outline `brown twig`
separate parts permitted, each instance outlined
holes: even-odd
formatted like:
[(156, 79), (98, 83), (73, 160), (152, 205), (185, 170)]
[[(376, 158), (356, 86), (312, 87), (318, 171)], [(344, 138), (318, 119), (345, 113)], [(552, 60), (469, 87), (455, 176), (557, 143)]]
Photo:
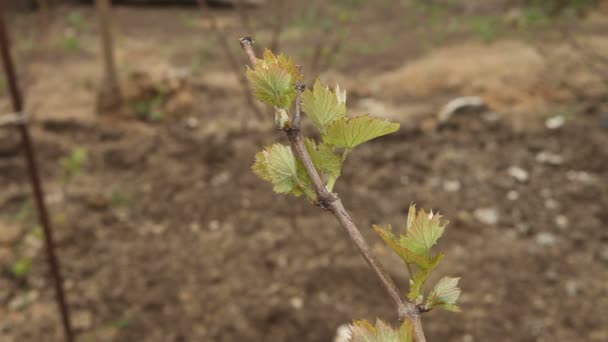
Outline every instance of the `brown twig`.
[(208, 18), (209, 18), (212, 30), (215, 32), (217, 40), (223, 50), (228, 62), (239, 80), (242, 92), (248, 105), (254, 112), (258, 119), (263, 119), (264, 115), (256, 103), (256, 102), (248, 88), (248, 82), (243, 73), (237, 58), (234, 55), (230, 47), (229, 41), (226, 36), (224, 31), (220, 28), (214, 15), (209, 13), (209, 9), (204, 0), (198, 0), (198, 4), (203, 14), (207, 14)]
[[(401, 296), (395, 283), (374, 256), (369, 245), (357, 227), (344, 207), (341, 200), (337, 194), (331, 192), (327, 189), (313, 163), (304, 143), (300, 130), (301, 100), (301, 95), (304, 89), (302, 85), (297, 86), (298, 93), (296, 98), (294, 116), (291, 127), (284, 129), (290, 143), (292, 151), (303, 164), (311, 180), (312, 186), (316, 194), (318, 205), (328, 210), (332, 213), (349, 236), (365, 260), (368, 264), (395, 305), (399, 319), (411, 322), (414, 329), (414, 342), (426, 342), (420, 318), (422, 310), (415, 304)], [(252, 45), (254, 40), (248, 37), (240, 39), (241, 45), (249, 57), (252, 67), (257, 61)]]
[[(53, 233), (44, 197), (44, 193), (38, 170), (35, 154), (34, 146), (31, 139), (29, 129), (25, 117), (21, 114), (21, 119), (17, 126), (20, 132), (25, 153), (25, 157), (36, 204), (40, 224), (43, 229), (47, 255), (47, 259), (55, 288), (56, 298), (59, 309), (64, 330), (65, 340), (68, 342), (74, 341), (74, 336), (72, 331), (68, 307), (66, 301), (63, 286), (63, 279), (60, 270), (60, 265), (55, 253), (55, 247), (52, 233)], [(17, 77), (11, 56), (8, 35), (4, 21), (3, 5), (0, 4), (0, 45), (3, 65), (11, 97), (13, 107), (16, 113), (23, 113), (24, 106), (22, 95), (18, 86)]]

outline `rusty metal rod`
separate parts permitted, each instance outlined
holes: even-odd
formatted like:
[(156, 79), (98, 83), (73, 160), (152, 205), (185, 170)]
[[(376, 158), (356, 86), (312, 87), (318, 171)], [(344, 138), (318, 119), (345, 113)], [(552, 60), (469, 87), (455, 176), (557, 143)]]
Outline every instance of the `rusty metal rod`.
[[(47, 257), (55, 289), (57, 302), (61, 316), (64, 332), (66, 342), (74, 342), (74, 337), (71, 325), (68, 307), (66, 303), (59, 263), (56, 256), (51, 224), (44, 198), (44, 194), (38, 171), (35, 155), (34, 147), (31, 140), (28, 126), (26, 121), (22, 121), (17, 126), (20, 132), (31, 183), (37, 209), (39, 221), (43, 229), (46, 247)], [(24, 109), (23, 100), (20, 90), (18, 86), (17, 77), (11, 56), (8, 35), (4, 19), (4, 6), (0, 4), (0, 38), (1, 54), (5, 73), (13, 106), (16, 113), (22, 113)]]

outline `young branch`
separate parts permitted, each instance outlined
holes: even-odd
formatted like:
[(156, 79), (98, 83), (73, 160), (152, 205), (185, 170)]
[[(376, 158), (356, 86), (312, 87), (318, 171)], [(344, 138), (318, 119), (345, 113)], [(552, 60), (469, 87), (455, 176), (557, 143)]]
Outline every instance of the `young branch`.
[[(357, 227), (344, 207), (338, 195), (329, 191), (325, 186), (309, 155), (300, 131), (301, 97), (304, 87), (298, 83), (294, 115), (291, 127), (284, 129), (294, 154), (303, 164), (311, 180), (313, 189), (317, 196), (317, 204), (321, 207), (327, 209), (332, 213), (349, 236), (388, 294), (395, 306), (400, 320), (407, 320), (411, 322), (414, 329), (414, 342), (426, 342), (420, 319), (421, 309), (415, 304), (401, 296), (395, 283), (374, 256), (369, 245)], [(257, 61), (253, 47), (253, 39), (250, 37), (240, 38), (241, 45), (248, 56), (253, 67)]]

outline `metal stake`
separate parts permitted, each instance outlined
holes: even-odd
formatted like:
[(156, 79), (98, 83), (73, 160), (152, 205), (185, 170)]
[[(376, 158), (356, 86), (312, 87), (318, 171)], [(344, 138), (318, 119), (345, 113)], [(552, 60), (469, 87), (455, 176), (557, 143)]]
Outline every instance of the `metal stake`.
[[(55, 254), (55, 248), (52, 233), (52, 229), (44, 199), (44, 194), (39, 175), (35, 155), (34, 147), (31, 141), (28, 125), (26, 120), (22, 120), (16, 124), (20, 132), (31, 183), (34, 196), (37, 208), (39, 222), (43, 228), (46, 246), (47, 258), (53, 279), (56, 295), (57, 302), (61, 315), (65, 338), (66, 342), (74, 342), (74, 337), (71, 326), (69, 313), (65, 298), (63, 286), (63, 282), (58, 261)], [(20, 115), (23, 115), (23, 99), (18, 86), (17, 78), (10, 51), (10, 45), (4, 19), (4, 6), (0, 5), (0, 42), (2, 61), (8, 84), (14, 111)]]

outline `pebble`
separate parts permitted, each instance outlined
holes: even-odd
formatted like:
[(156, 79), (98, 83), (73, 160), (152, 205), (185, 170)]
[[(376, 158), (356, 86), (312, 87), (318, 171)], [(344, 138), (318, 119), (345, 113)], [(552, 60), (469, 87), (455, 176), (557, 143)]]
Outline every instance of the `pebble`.
[(209, 227), (208, 225), (209, 230), (214, 231), (216, 231), (220, 229), (220, 222), (217, 220), (211, 220), (209, 223)]
[(498, 223), (499, 219), (499, 215), (498, 211), (494, 208), (477, 208), (473, 213), (474, 217), (481, 223), (488, 225), (495, 225)]
[(559, 165), (563, 164), (564, 160), (563, 156), (549, 152), (543, 151), (536, 155), (536, 161), (543, 164), (555, 165)]
[(553, 130), (557, 129), (561, 127), (565, 124), (565, 118), (562, 116), (553, 116), (555, 117), (548, 118), (545, 122), (545, 127), (549, 129)]
[(461, 183), (457, 180), (447, 180), (443, 182), (443, 187), (444, 191), (449, 192), (454, 192), (459, 191), (461, 187)]
[(566, 216), (562, 215), (557, 215), (555, 218), (555, 223), (558, 227), (562, 229), (566, 228), (569, 222), (568, 218)]
[(198, 118), (194, 117), (190, 117), (186, 119), (186, 126), (191, 129), (197, 128), (199, 126), (199, 122)]
[(299, 297), (294, 297), (290, 299), (290, 304), (294, 309), (298, 310), (302, 308), (304, 303), (303, 304), (303, 299)]
[(550, 198), (548, 199), (546, 199), (544, 205), (545, 203), (545, 208), (550, 210), (557, 209), (559, 206), (559, 202), (554, 199)]
[(520, 182), (526, 182), (528, 179), (528, 172), (522, 168), (515, 166), (511, 166), (507, 171), (511, 177), (515, 179)]
[(535, 239), (537, 244), (542, 246), (545, 247), (550, 247), (555, 245), (558, 241), (557, 237), (553, 234), (549, 232), (541, 232), (537, 234)]
[(508, 200), (513, 201), (517, 201), (515, 200), (519, 199), (519, 194), (518, 192), (514, 190), (510, 190), (507, 194), (506, 196)]
[(232, 178), (230, 172), (226, 171), (224, 171), (216, 175), (210, 180), (210, 184), (215, 187), (223, 185), (229, 182)]
[(566, 178), (571, 181), (585, 183), (592, 183), (595, 179), (592, 175), (585, 171), (581, 171), (571, 170), (566, 173)]
[(580, 289), (579, 283), (573, 280), (567, 280), (564, 285), (566, 292), (568, 295), (573, 297), (577, 295), (579, 293)]

